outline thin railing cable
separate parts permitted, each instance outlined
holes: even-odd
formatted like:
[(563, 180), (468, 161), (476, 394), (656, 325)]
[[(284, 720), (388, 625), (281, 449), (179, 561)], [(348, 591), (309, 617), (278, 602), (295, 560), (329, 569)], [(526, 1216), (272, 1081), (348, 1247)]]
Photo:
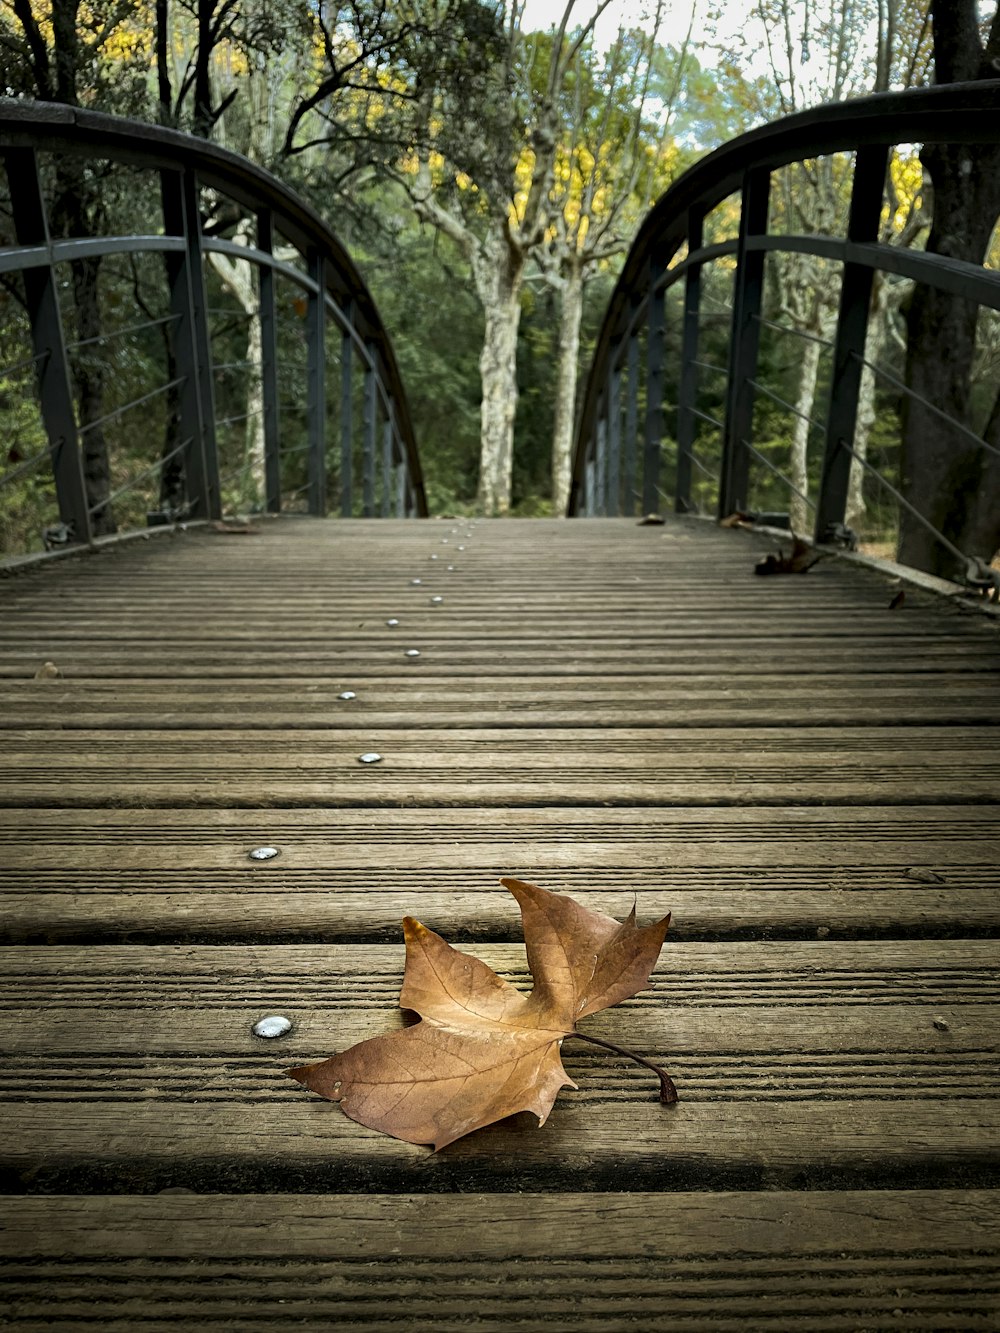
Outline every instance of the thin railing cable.
[(0, 368), (0, 377), (4, 377), (17, 374), (46, 360), (51, 356), (51, 349), (46, 348), (41, 352)]
[(800, 339), (818, 344), (822, 347), (832, 350), (834, 346), (834, 341), (770, 320), (753, 313), (752, 318), (763, 326)]
[(745, 439), (740, 442), (747, 450), (777, 477), (797, 496), (811, 509), (816, 510), (816, 504), (806, 495), (796, 487), (794, 483), (757, 449)]
[(181, 376), (170, 381), (154, 390), (115, 409), (99, 418), (80, 427), (78, 432), (81, 436), (107, 424), (123, 415), (127, 412), (152, 400), (174, 388), (186, 383), (186, 376)]
[(265, 407), (261, 406), (244, 413), (230, 416), (221, 419), (217, 419), (215, 423), (217, 427), (223, 427), (244, 422), (263, 413)]
[(729, 372), (727, 367), (720, 366), (710, 362), (692, 358), (690, 364), (700, 368), (717, 374), (728, 375)]
[(20, 463), (0, 477), (0, 490), (32, 471), (43, 461), (48, 458), (55, 459), (61, 449), (64, 439), (60, 437), (53, 443), (48, 445), (30, 458)]
[(852, 356), (879, 376), (883, 378), (910, 398), (919, 403), (971, 442), (995, 455), (1000, 457), (1000, 448), (995, 447), (906, 384), (890, 372), (872, 362), (857, 352), (852, 352)]
[(925, 518), (895, 486), (886, 479), (869, 461), (841, 439), (837, 444), (875, 477), (878, 481), (916, 521), (965, 566), (970, 563), (969, 558)]
[(711, 480), (716, 480), (716, 472), (706, 467), (692, 450), (688, 455), (693, 465), (705, 476)]
[(724, 429), (723, 423), (709, 414), (691, 405), (688, 409), (693, 415), (720, 430)]
[(256, 369), (262, 365), (260, 358), (253, 360), (242, 360), (225, 363), (213, 363), (212, 369), (214, 373), (218, 373), (238, 369)]
[(106, 331), (89, 338), (73, 341), (66, 344), (68, 351), (72, 351), (116, 338), (177, 322), (181, 319), (181, 315), (177, 313), (154, 319), (144, 321), (112, 330)]
[(115, 500), (134, 488), (144, 480), (158, 471), (167, 463), (188, 448), (192, 441), (188, 438), (168, 453), (147, 468), (143, 470), (108, 496), (89, 507), (88, 513), (92, 515), (97, 512), (111, 506)]
[(790, 403), (765, 385), (752, 378), (745, 381), (753, 388), (805, 422), (813, 429), (821, 432), (825, 430), (825, 425), (813, 418)]
[(220, 486), (224, 486), (253, 467), (255, 460), (251, 459), (247, 459), (237, 467), (222, 475), (219, 480)]

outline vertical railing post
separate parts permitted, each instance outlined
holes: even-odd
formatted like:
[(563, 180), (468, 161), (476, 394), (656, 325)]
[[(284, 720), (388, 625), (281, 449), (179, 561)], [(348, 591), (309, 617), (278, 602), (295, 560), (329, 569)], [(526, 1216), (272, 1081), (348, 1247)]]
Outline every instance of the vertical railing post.
[(632, 327), (627, 340), (627, 355), (625, 418), (623, 468), (624, 511), (627, 515), (634, 516), (636, 505), (636, 466), (638, 431), (639, 333), (634, 321), (638, 312), (639, 298), (634, 298), (632, 304)]
[(377, 394), (378, 382), (376, 370), (376, 345), (370, 340), (366, 345), (363, 400), (363, 516), (372, 517), (375, 511), (375, 487), (377, 420)]
[[(817, 542), (825, 540), (829, 529), (845, 520), (851, 468), (854, 459), (842, 443), (853, 447), (874, 273), (872, 268), (847, 261), (843, 269), (822, 474), (817, 505), (815, 534)], [(872, 145), (857, 149), (847, 240), (862, 243), (878, 240), (889, 149), (884, 145)]]
[(382, 434), (382, 471), (381, 516), (385, 518), (390, 517), (392, 496), (394, 428), (394, 416), (393, 401), (390, 397), (387, 402), (386, 411)]
[(407, 471), (405, 458), (401, 458), (395, 468), (396, 490), (395, 511), (398, 518), (406, 518)]
[(592, 451), (587, 454), (585, 465), (585, 499), (584, 512), (586, 517), (590, 518), (595, 516), (595, 460)]
[(646, 412), (643, 469), (642, 502), (644, 513), (656, 512), (659, 507), (659, 473), (664, 423), (663, 404), (664, 382), (665, 320), (665, 294), (661, 282), (667, 265), (660, 256), (654, 256), (650, 266), (648, 287), (647, 326)]
[[(260, 369), (263, 411), (264, 461), (265, 487), (264, 506), (267, 513), (281, 513), (281, 487), (279, 405), (277, 355), (277, 323), (274, 270), (267, 264), (260, 264), (259, 271), (260, 326), (261, 332), (261, 365)], [(269, 255), (273, 255), (273, 221), (270, 209), (260, 209), (257, 214), (257, 248)]]
[(728, 393), (719, 494), (719, 518), (747, 507), (749, 480), (749, 453), (746, 445), (752, 441), (754, 391), (751, 382), (755, 378), (759, 346), (765, 255), (763, 250), (747, 248), (751, 238), (766, 234), (771, 173), (768, 168), (756, 167), (748, 170), (744, 178), (730, 348)]
[[(60, 520), (69, 529), (71, 542), (86, 544), (91, 541), (91, 528), (82, 458), (56, 280), (51, 261), (23, 271), (24, 289), (35, 357), (42, 419), (49, 442)], [(7, 149), (4, 155), (16, 239), (20, 245), (49, 246), (48, 228), (35, 151), (30, 149)]]
[(326, 407), (325, 384), (325, 334), (326, 322), (325, 299), (325, 265), (323, 254), (313, 249), (307, 256), (307, 268), (311, 284), (307, 301), (306, 324), (307, 358), (308, 505), (310, 514), (322, 518), (326, 513)]
[(622, 375), (620, 363), (621, 340), (612, 343), (610, 354), (608, 377), (606, 392), (608, 428), (608, 457), (606, 515), (617, 517), (621, 512), (621, 395)]
[(342, 517), (351, 517), (353, 510), (353, 363), (352, 309), (350, 301), (345, 301), (343, 309), (344, 322), (341, 335), (341, 386), (340, 409), (341, 461), (340, 496)]
[[(678, 401), (677, 468), (675, 494), (675, 512), (686, 513), (691, 511), (692, 454), (697, 431), (694, 412), (697, 392), (697, 368), (700, 328), (701, 264), (692, 262), (686, 270), (682, 335), (682, 346)], [(701, 249), (703, 242), (703, 214), (700, 208), (691, 208), (688, 214), (688, 257)]]

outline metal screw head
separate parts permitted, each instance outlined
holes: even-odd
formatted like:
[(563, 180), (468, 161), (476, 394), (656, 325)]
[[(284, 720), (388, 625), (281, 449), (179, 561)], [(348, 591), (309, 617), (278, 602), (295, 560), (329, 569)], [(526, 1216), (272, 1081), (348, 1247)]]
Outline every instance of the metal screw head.
[(456, 567), (452, 565), (448, 565), (447, 568), (447, 572), (453, 572), (455, 568)]
[(444, 600), (443, 596), (439, 595), (435, 595), (430, 598), (431, 604), (441, 604)]
[(373, 752), (366, 752), (358, 757), (358, 762), (366, 764), (374, 764), (382, 761), (382, 757), (380, 754)]
[(399, 620), (395, 618), (390, 618), (385, 622), (388, 627), (395, 627), (399, 625)]
[(458, 545), (457, 548), (458, 551), (463, 551), (465, 550), (465, 546), (463, 545)]
[(409, 658), (416, 658), (420, 656), (420, 651), (416, 649), (409, 649), (405, 651), (405, 656)]
[(421, 584), (422, 580), (419, 578), (415, 578), (411, 580), (411, 585), (416, 586)]
[(442, 538), (441, 540), (441, 544), (449, 544), (449, 539), (447, 538)]
[(429, 558), (433, 561), (433, 560), (437, 560), (439, 557), (437, 553), (432, 553)]
[(357, 697), (354, 691), (347, 690), (340, 693), (337, 697), (341, 700), (352, 700)]
[(272, 859), (276, 857), (280, 854), (278, 849), (272, 846), (262, 846), (250, 851), (248, 855), (250, 859), (261, 861)]
[(285, 1035), (292, 1030), (292, 1022), (287, 1017), (274, 1015), (263, 1018), (253, 1025), (252, 1032), (254, 1036), (267, 1039), (274, 1039)]

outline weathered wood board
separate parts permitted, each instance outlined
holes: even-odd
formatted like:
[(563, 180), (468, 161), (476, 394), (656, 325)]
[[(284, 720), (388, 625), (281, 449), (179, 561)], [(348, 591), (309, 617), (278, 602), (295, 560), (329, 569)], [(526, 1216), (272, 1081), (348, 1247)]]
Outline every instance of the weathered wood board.
[(667, 1195), (520, 1194), (344, 1196), (44, 1198), (12, 1200), (0, 1236), (0, 1271), (9, 1319), (24, 1333), (77, 1328), (83, 1320), (115, 1333), (193, 1327), (259, 1333), (280, 1326), (368, 1333), (493, 1326), (525, 1333), (567, 1333), (635, 1327), (657, 1333), (711, 1329), (734, 1333), (750, 1328), (782, 1333), (791, 1326), (832, 1333), (862, 1328), (995, 1329), (1000, 1306), (1000, 1225), (988, 1191), (835, 1191), (682, 1193)]
[[(1000, 847), (994, 806), (956, 807), (637, 808), (393, 809), (12, 809), (4, 812), (4, 870), (0, 877), (0, 930), (9, 941), (73, 939), (397, 939), (401, 916), (413, 913), (457, 938), (505, 940), (517, 936), (518, 917), (512, 898), (497, 881), (510, 874), (574, 896), (601, 911), (621, 915), (634, 898), (641, 916), (673, 911), (672, 937), (808, 935), (979, 935), (1000, 929), (1000, 899), (996, 892)], [(254, 862), (247, 853), (266, 843), (280, 852), (272, 861)]]

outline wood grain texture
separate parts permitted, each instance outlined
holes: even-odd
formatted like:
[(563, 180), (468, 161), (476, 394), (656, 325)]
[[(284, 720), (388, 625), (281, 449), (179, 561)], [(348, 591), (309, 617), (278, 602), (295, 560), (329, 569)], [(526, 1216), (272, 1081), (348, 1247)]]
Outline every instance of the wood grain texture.
[[(581, 1090), (562, 1094), (542, 1131), (528, 1115), (479, 1132), (434, 1156), (348, 1122), (338, 1107), (302, 1092), (281, 1071), (400, 1026), (406, 1019), (397, 1006), (403, 959), (401, 946), (175, 947), (3, 949), (5, 1053), (0, 1091), (7, 1127), (0, 1163), (11, 1179), (92, 1184), (114, 1179), (153, 1188), (179, 1170), (222, 1189), (244, 1182), (275, 1189), (281, 1180), (338, 1180), (340, 1188), (469, 1189), (486, 1180), (495, 1188), (619, 1186), (645, 1190), (763, 1179), (786, 1185), (815, 1169), (846, 1181), (896, 1179), (902, 1171), (939, 1184), (959, 1184), (972, 1171), (989, 1180), (1000, 1168), (997, 1039), (1000, 991), (992, 941), (667, 945), (648, 992), (584, 1023), (585, 1031), (625, 1045), (671, 1069), (682, 1101), (676, 1108), (660, 1107), (648, 1072), (568, 1040), (563, 1059)], [(522, 947), (492, 944), (475, 951), (516, 987), (531, 988)], [(294, 1031), (277, 1043), (252, 1037), (251, 1025), (266, 1013), (283, 1013)]]
[[(755, 579), (751, 566), (774, 542), (685, 519), (652, 529), (621, 521), (484, 523), (266, 522), (252, 541), (193, 531), (0, 582), (0, 1019), (1, 1185), (10, 1192), (0, 1226), (0, 1325), (25, 1330), (307, 1329), (728, 1330), (991, 1329), (1000, 1326), (998, 856), (1000, 765), (997, 625), (914, 590), (891, 612), (892, 583), (831, 559), (801, 577)], [(682, 1101), (662, 1108), (649, 1071), (571, 1040), (563, 1056), (580, 1089), (562, 1094), (546, 1127), (518, 1116), (433, 1154), (364, 1129), (284, 1077), (283, 1069), (400, 1025), (400, 916), (411, 912), (527, 988), (516, 906), (496, 882), (501, 873), (524, 877), (615, 915), (675, 916), (651, 989), (585, 1025), (667, 1065)], [(291, 1035), (271, 1044), (251, 1037), (253, 1021), (276, 1011), (293, 1019)], [(251, 863), (247, 852), (266, 843), (281, 849), (275, 861)], [(45, 660), (62, 675), (33, 680)]]
[(320, 1197), (307, 1195), (10, 1199), (0, 1229), (0, 1286), (5, 1298), (0, 1319), (21, 1329), (77, 1328), (81, 1319), (112, 1330), (193, 1328), (268, 1330), (283, 1326), (379, 1331), (495, 1327), (572, 1333), (578, 1329), (784, 1330), (798, 1324), (821, 1333), (864, 1327), (994, 1329), (999, 1308), (1000, 1215), (990, 1191), (683, 1193), (668, 1196), (615, 1194)]
[[(401, 917), (411, 912), (455, 938), (504, 940), (518, 927), (512, 900), (497, 882), (502, 875), (522, 877), (614, 915), (634, 896), (640, 913), (653, 917), (666, 904), (673, 913), (672, 938), (735, 934), (934, 935), (995, 933), (1000, 925), (994, 807), (753, 808), (602, 808), (270, 810), (12, 809), (4, 813), (4, 870), (0, 878), (0, 932), (10, 941), (87, 939), (291, 939), (396, 941)], [(253, 862), (247, 853), (265, 842), (281, 852), (272, 862)]]
[(674, 1194), (667, 1197), (608, 1194), (343, 1197), (336, 1201), (314, 1196), (58, 1198), (7, 1201), (0, 1216), (0, 1279), (5, 1298), (2, 1319), (21, 1328), (75, 1328), (80, 1319), (114, 1330), (153, 1328), (271, 1329), (289, 1324), (308, 1329), (462, 1329), (487, 1323), (525, 1333), (582, 1329), (781, 1329), (795, 1324), (818, 1330), (884, 1328), (995, 1329), (999, 1301), (1000, 1222), (992, 1195), (978, 1190), (819, 1193)]
[[(59, 731), (48, 735), (41, 755), (36, 731), (8, 730), (0, 763), (0, 803), (58, 805), (257, 805), (376, 806), (620, 804), (703, 805), (855, 804), (988, 802), (1000, 800), (1000, 731), (958, 726), (947, 728), (776, 728), (711, 730), (623, 729), (588, 732), (557, 728), (511, 732), (471, 728), (456, 732), (370, 730), (336, 733), (301, 732), (260, 742), (259, 734), (206, 729), (191, 733)], [(366, 766), (358, 757), (374, 751), (382, 761)]]

